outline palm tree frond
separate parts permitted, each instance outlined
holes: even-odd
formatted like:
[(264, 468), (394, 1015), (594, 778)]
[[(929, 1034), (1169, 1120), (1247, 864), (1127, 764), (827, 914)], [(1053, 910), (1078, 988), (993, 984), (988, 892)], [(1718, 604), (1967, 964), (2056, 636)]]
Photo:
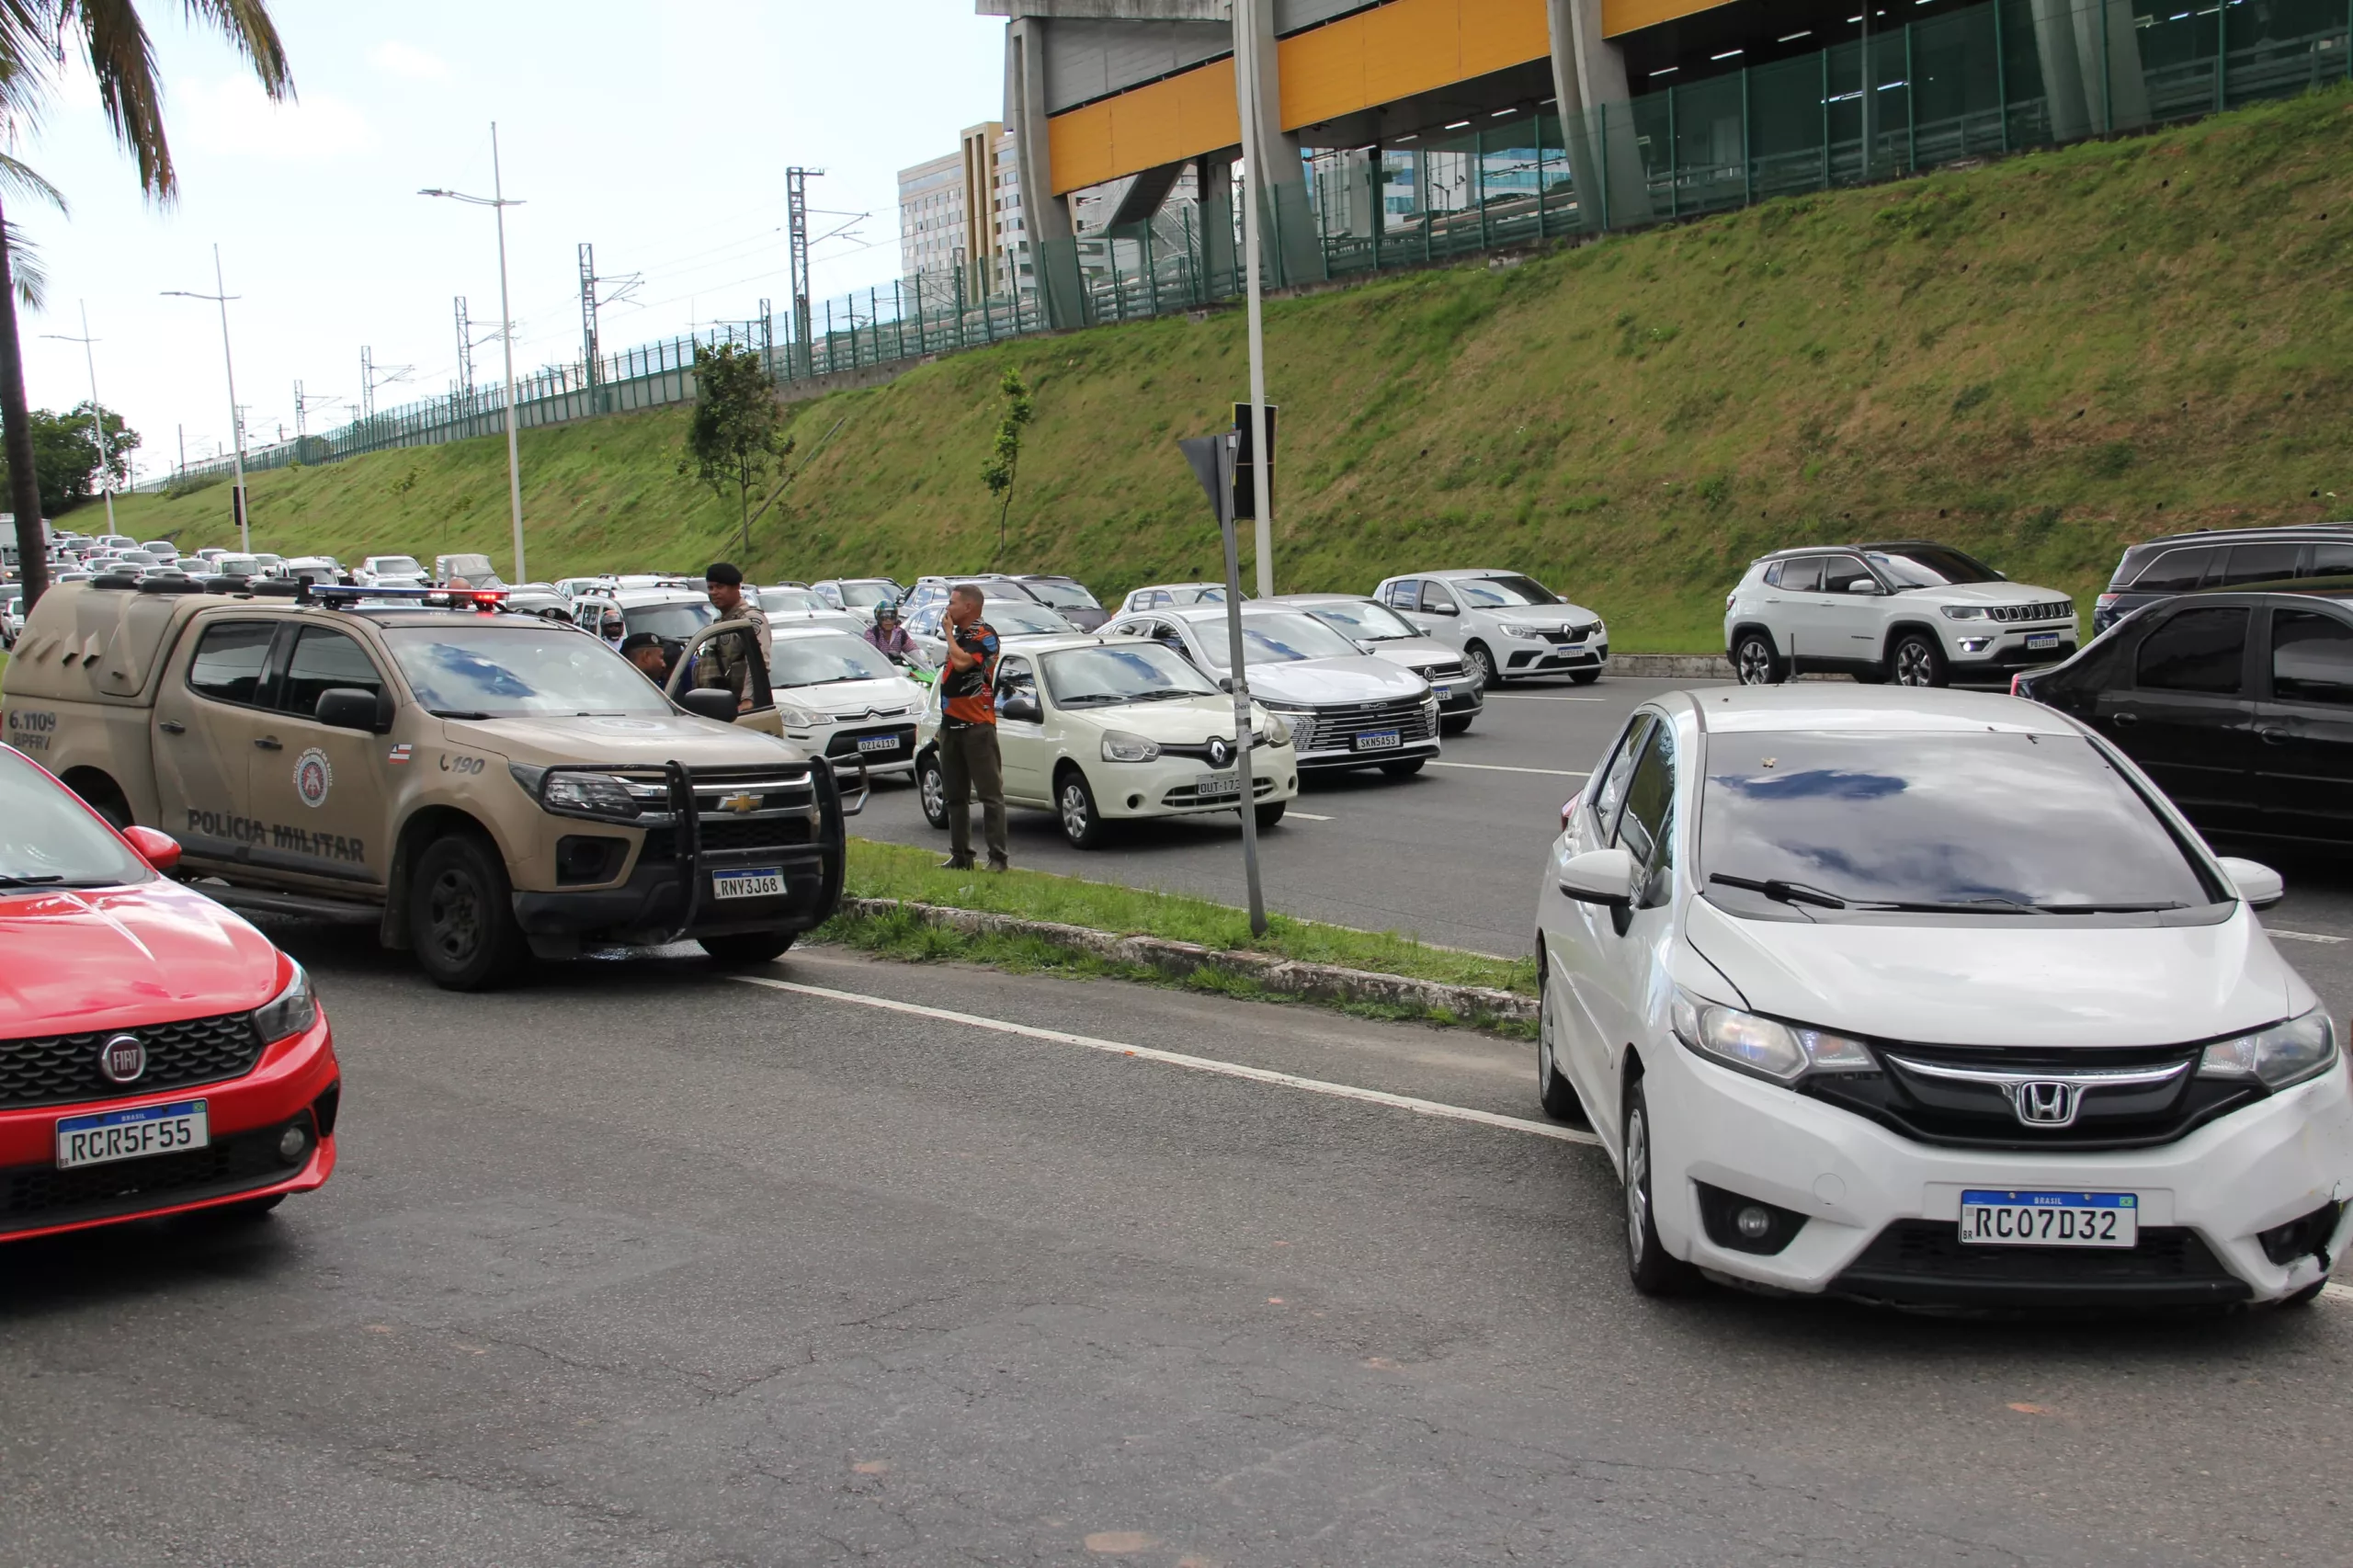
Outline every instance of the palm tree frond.
[(0, 224), (0, 233), (4, 233), (10, 271), (18, 301), (24, 309), (37, 312), (43, 308), (49, 278), (37, 248), (25, 235), (21, 228), (12, 221)]
[(118, 142), (134, 155), (143, 190), (155, 200), (169, 201), (176, 194), (176, 179), (162, 119), (162, 88), (156, 74), (153, 45), (133, 0), (58, 0), (61, 35), (67, 25), (78, 28), (102, 105)]
[(61, 191), (30, 167), (13, 156), (0, 153), (0, 191), (34, 198), (51, 204), (61, 213), (70, 212), (69, 203)]
[(207, 22), (219, 30), (234, 48), (253, 63), (257, 80), (273, 102), (294, 97), (292, 78), (282, 44), (267, 8), (267, 0), (183, 0), (190, 22)]

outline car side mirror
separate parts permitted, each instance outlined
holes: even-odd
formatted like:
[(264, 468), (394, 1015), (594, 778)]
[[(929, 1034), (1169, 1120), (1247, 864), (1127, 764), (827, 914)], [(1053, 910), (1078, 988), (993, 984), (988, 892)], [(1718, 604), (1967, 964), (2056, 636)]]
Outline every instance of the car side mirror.
[(152, 869), (160, 873), (169, 874), (178, 865), (182, 852), (179, 843), (168, 835), (150, 827), (132, 825), (122, 829), (122, 835)]
[(2239, 897), (2256, 911), (2268, 909), (2281, 901), (2285, 894), (2284, 879), (2277, 870), (2257, 862), (2243, 858), (2224, 857), (2219, 860), (2220, 867), (2232, 883)]
[(737, 697), (731, 688), (696, 687), (678, 693), (674, 700), (689, 714), (726, 723), (733, 723), (737, 717)]
[(1561, 867), (1556, 884), (1560, 892), (1573, 900), (1617, 908), (1630, 907), (1633, 901), (1637, 869), (1631, 854), (1621, 847), (1590, 850), (1574, 857)]
[(1450, 617), (1460, 615), (1459, 608), (1451, 605), (1427, 605), (1423, 607), (1422, 613)]
[(383, 716), (379, 692), (355, 687), (336, 687), (321, 691), (314, 706), (313, 718), (317, 722), (337, 728), (373, 733), (377, 731)]
[(1042, 709), (1037, 698), (1029, 696), (1008, 696), (1002, 701), (999, 710), (1001, 718), (1022, 722), (1042, 722)]
[(1849, 582), (1846, 590), (1848, 594), (1875, 596), (1881, 592), (1876, 581), (1867, 578), (1859, 578)]

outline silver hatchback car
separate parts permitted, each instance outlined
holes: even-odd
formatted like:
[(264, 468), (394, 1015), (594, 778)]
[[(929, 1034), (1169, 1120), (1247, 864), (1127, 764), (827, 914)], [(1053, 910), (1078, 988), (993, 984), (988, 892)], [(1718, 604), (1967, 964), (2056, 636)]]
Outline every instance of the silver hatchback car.
[(1608, 665), (1608, 631), (1599, 614), (1564, 600), (1525, 574), (1489, 569), (1453, 569), (1390, 577), (1380, 584), (1373, 596), (1434, 638), (1458, 650), (1488, 687), (1518, 676), (1566, 674), (1580, 686), (1597, 681)]

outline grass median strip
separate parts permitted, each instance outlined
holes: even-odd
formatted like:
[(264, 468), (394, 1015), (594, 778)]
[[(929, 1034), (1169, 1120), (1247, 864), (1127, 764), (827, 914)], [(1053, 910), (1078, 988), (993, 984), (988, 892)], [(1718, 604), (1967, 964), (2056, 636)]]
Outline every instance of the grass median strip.
[(1020, 971), (1047, 971), (1135, 980), (1269, 1001), (1308, 1001), (1360, 1016), (1472, 1025), (1516, 1035), (1527, 1032), (1525, 1013), (1535, 994), (1534, 963), (1432, 947), (1394, 933), (1378, 933), (1273, 915), (1266, 937), (1252, 938), (1245, 912), (1203, 899), (1019, 869), (998, 875), (943, 870), (928, 849), (852, 839), (843, 908), (814, 937), (910, 960), (969, 960)]

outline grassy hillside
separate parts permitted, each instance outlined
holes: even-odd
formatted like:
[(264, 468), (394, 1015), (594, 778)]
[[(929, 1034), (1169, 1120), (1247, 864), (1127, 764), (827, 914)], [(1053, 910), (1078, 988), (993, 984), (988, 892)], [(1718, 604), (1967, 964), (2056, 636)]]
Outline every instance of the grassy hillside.
[[(2126, 540), (2187, 527), (2341, 517), (2353, 493), (2353, 97), (2338, 91), (2169, 131), (1860, 191), (1785, 199), (1741, 213), (1493, 267), (1483, 263), (1271, 303), (1267, 312), (1271, 394), (1286, 410), (1276, 557), (1285, 589), (1367, 588), (1387, 572), (1467, 562), (1522, 567), (1609, 616), (1620, 649), (1716, 647), (1722, 593), (1753, 554), (1784, 544), (1867, 535), (1933, 535), (1983, 553), (2018, 577), (2092, 592)], [(749, 552), (761, 577), (978, 569), (996, 557), (996, 514), (979, 479), (1006, 365), (1032, 378), (1039, 405), (1011, 513), (1006, 567), (1074, 572), (1103, 591), (1219, 570), (1210, 514), (1172, 442), (1222, 424), (1246, 377), (1238, 311), (972, 351), (792, 411), (803, 450), (842, 422)], [(734, 509), (676, 471), (684, 415), (664, 412), (529, 435), (523, 459), (534, 574), (699, 563), (731, 554)], [(504, 444), (489, 439), (256, 478), (256, 540), (278, 551), (506, 550)], [(126, 529), (194, 544), (228, 542), (226, 488), (129, 508)]]

